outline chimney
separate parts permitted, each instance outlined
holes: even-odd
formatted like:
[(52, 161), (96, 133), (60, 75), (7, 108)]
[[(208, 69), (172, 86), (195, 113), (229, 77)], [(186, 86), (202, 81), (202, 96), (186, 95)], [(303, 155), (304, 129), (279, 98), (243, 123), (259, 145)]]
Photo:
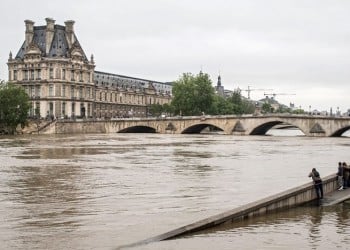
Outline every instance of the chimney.
[(26, 20), (24, 21), (25, 23), (25, 29), (26, 27), (25, 34), (25, 48), (28, 48), (29, 44), (32, 42), (34, 34), (34, 22), (30, 20)]
[(54, 20), (51, 18), (46, 18), (46, 35), (45, 39), (46, 45), (46, 49), (45, 51), (47, 56), (49, 54), (50, 50), (54, 35), (54, 30), (55, 20)]
[(65, 28), (66, 36), (68, 44), (68, 46), (70, 49), (75, 41), (74, 40), (74, 31), (73, 27), (75, 22), (72, 20), (69, 20), (65, 21)]

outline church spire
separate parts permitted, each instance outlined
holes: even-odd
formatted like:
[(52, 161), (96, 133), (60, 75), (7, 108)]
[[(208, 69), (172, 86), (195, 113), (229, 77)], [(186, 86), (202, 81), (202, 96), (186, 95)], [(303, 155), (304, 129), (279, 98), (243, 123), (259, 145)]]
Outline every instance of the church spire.
[(222, 86), (221, 85), (221, 77), (219, 73), (217, 84), (218, 87)]

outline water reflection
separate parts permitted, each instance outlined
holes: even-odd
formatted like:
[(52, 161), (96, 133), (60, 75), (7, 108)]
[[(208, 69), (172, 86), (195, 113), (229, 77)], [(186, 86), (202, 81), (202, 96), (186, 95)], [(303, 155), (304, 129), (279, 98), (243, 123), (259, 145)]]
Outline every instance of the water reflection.
[[(16, 232), (15, 237), (20, 237), (24, 239), (23, 246), (16, 246), (16, 249), (23, 248), (27, 248), (28, 244), (33, 246), (37, 245), (38, 249), (46, 249), (50, 242), (47, 240), (53, 238), (62, 231), (70, 232), (78, 230), (82, 223), (82, 215), (92, 212), (85, 206), (84, 201), (88, 195), (82, 191), (84, 189), (80, 180), (85, 171), (81, 168), (76, 166), (64, 165), (48, 165), (46, 166), (35, 166), (13, 167), (9, 173), (12, 178), (7, 181), (7, 185), (10, 191), (7, 197), (7, 202), (12, 205), (7, 209), (11, 209), (11, 214), (9, 226), (15, 224)], [(27, 238), (26, 235), (38, 235), (35, 237), (31, 237)], [(55, 244), (60, 245), (54, 239)]]
[(71, 224), (77, 224), (75, 220), (70, 220), (72, 214), (79, 213), (78, 209), (75, 205), (83, 198), (79, 185), (79, 179), (82, 169), (78, 167), (67, 166), (63, 165), (55, 166), (37, 167), (24, 167), (15, 169), (11, 174), (19, 177), (12, 180), (7, 183), (13, 195), (11, 199), (19, 205), (19, 207), (26, 208), (20, 212), (24, 213), (18, 217), (20, 221), (28, 226), (35, 226), (40, 227), (45, 226), (49, 227)]

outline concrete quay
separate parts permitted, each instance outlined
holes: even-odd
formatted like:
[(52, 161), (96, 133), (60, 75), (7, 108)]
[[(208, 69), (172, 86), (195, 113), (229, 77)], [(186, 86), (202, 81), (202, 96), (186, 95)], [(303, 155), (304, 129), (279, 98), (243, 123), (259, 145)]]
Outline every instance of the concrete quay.
[[(195, 222), (175, 229), (167, 232), (132, 244), (119, 247), (118, 249), (122, 249), (143, 244), (146, 244), (151, 242), (171, 239), (186, 235), (227, 223), (233, 223), (248, 219), (250, 218), (272, 213), (302, 205), (317, 199), (313, 181), (305, 184), (259, 200), (207, 218)], [(319, 205), (326, 206), (333, 205), (344, 201), (350, 198), (350, 188), (345, 190), (339, 191), (337, 189), (337, 176), (333, 174), (322, 178), (323, 182), (324, 198)]]

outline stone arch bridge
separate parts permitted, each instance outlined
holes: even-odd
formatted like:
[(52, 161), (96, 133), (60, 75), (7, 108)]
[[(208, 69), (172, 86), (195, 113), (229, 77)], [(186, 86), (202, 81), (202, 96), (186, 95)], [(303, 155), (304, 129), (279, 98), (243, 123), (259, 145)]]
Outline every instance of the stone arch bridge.
[(173, 134), (199, 133), (208, 128), (229, 135), (263, 135), (270, 129), (276, 125), (280, 124), (298, 128), (307, 136), (319, 136), (323, 137), (336, 136), (340, 136), (346, 131), (350, 129), (350, 117), (309, 116), (303, 115), (270, 115), (256, 116), (248, 115), (238, 116), (229, 115), (225, 116), (202, 116), (180, 117), (154, 118), (130, 118), (114, 120), (101, 120), (69, 121), (58, 121), (42, 132), (45, 133), (98, 133), (150, 133)]

